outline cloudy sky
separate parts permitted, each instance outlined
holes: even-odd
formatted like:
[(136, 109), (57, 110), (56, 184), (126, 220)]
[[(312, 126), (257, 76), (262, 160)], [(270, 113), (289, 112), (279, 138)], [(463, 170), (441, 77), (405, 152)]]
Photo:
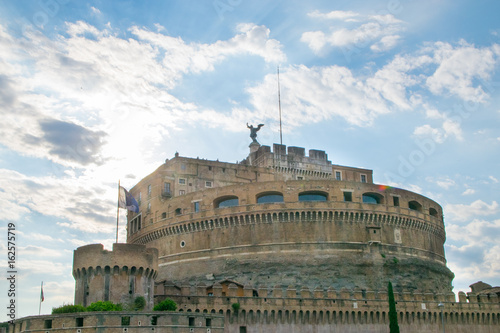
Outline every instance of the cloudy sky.
[[(37, 314), (40, 284), (44, 280), (45, 301), (41, 313), (50, 313), (52, 307), (73, 302), (72, 250), (87, 243), (102, 243), (109, 249), (115, 238), (117, 188), (118, 179), (128, 189), (177, 152), (183, 156), (235, 162), (246, 157), (250, 140), (246, 122), (266, 125), (259, 133), (259, 142), (269, 145), (279, 141), (279, 130), (276, 70), (280, 68), (284, 144), (326, 150), (332, 163), (374, 169), (374, 181), (415, 191), (439, 202), (444, 209), (447, 238), (445, 248), (449, 267), (455, 274), (454, 291), (469, 291), (468, 285), (479, 280), (500, 286), (500, 157), (500, 1), (431, 0), (270, 1), (224, 0), (194, 1), (92, 1), (48, 0), (44, 1), (1, 1), (0, 8), (0, 202), (2, 270), (7, 271), (6, 249), (7, 223), (16, 224), (18, 317)], [(125, 219), (122, 211), (120, 241), (125, 241)], [(1, 279), (0, 289), (7, 292), (6, 279)], [(7, 320), (3, 310), (0, 319)]]

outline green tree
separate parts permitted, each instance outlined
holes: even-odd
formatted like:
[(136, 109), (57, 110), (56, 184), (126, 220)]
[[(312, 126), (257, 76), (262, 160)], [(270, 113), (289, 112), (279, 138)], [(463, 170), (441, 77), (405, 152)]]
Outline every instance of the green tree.
[(175, 311), (177, 308), (177, 304), (171, 299), (168, 298), (153, 307), (153, 311)]
[(63, 306), (57, 307), (52, 308), (52, 314), (75, 313), (80, 312), (85, 312), (86, 310), (86, 308), (81, 305), (64, 304)]
[(238, 312), (240, 308), (240, 304), (238, 303), (233, 303), (232, 306), (232, 310), (233, 308), (234, 312)]
[(122, 311), (122, 307), (121, 304), (115, 304), (110, 301), (99, 301), (94, 303), (93, 303), (86, 308), (86, 310), (90, 312), (103, 311)]
[(390, 333), (399, 333), (399, 327), (398, 323), (397, 314), (394, 296), (392, 284), (389, 280), (388, 287), (389, 309), (389, 319)]

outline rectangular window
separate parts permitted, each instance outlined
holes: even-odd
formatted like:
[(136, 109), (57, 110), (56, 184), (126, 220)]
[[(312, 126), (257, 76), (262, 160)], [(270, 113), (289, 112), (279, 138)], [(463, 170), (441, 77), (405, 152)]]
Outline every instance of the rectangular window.
[(210, 327), (211, 325), (211, 318), (206, 318), (206, 327)]
[(399, 202), (399, 197), (393, 196), (393, 205), (397, 207), (400, 205)]
[(303, 180), (303, 177), (301, 176), (297, 176), (297, 180)]
[(179, 179), (179, 184), (184, 185), (186, 184), (186, 179), (180, 178)]
[(186, 170), (186, 164), (182, 163), (181, 166), (181, 170)]
[(189, 317), (189, 327), (194, 327), (195, 325), (195, 318), (193, 317)]
[(77, 317), (76, 320), (76, 327), (83, 327), (84, 325), (83, 326), (84, 322), (84, 318), (82, 317)]
[(239, 333), (247, 333), (246, 326), (240, 326), (240, 328)]
[(52, 320), (50, 319), (46, 320), (44, 322), (44, 329), (51, 329), (52, 327)]
[(212, 166), (208, 166), (208, 170), (211, 171), (212, 170)]
[(352, 192), (343, 192), (344, 197), (344, 201), (347, 202), (352, 202)]
[(362, 174), (361, 177), (361, 181), (362, 183), (366, 183), (366, 175)]
[(342, 179), (342, 175), (341, 171), (335, 171), (335, 178), (336, 180), (341, 181)]
[(210, 181), (206, 181), (205, 186), (205, 187), (210, 188), (212, 187), (212, 182)]
[(164, 192), (168, 194), (170, 193), (170, 183), (166, 182), (164, 182)]
[(156, 326), (157, 324), (157, 322), (158, 316), (152, 316), (151, 319), (151, 324), (152, 326)]
[(142, 195), (141, 191), (140, 193), (139, 191), (138, 204), (139, 205), (141, 205)]
[(151, 196), (152, 189), (151, 185), (148, 185), (148, 197)]
[(200, 202), (194, 202), (194, 212), (199, 212), (200, 210)]
[(179, 195), (184, 195), (185, 194), (185, 190), (179, 190)]
[(123, 316), (125, 317), (121, 317), (121, 322), (122, 326), (129, 326), (130, 324), (130, 316)]

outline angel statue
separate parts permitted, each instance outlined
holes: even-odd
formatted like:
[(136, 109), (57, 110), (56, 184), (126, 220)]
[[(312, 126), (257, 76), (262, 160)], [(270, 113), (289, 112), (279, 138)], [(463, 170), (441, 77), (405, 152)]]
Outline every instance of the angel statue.
[(258, 143), (256, 139), (257, 135), (257, 133), (260, 129), (260, 128), (264, 126), (264, 124), (259, 124), (256, 128), (252, 125), (248, 125), (248, 122), (247, 124), (247, 128), (249, 128), (251, 133), (250, 132), (250, 137), (251, 137), (253, 141), (252, 143)]

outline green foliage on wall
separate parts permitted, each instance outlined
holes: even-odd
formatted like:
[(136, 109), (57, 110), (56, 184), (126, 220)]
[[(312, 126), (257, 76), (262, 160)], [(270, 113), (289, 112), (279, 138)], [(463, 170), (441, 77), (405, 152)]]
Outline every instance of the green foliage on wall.
[(123, 310), (121, 304), (115, 304), (110, 301), (99, 301), (94, 303), (93, 303), (86, 308), (86, 310), (90, 312), (103, 311), (121, 311)]
[(134, 310), (142, 310), (144, 309), (146, 305), (146, 301), (144, 297), (142, 296), (137, 296), (134, 301)]
[(232, 306), (232, 310), (233, 308), (234, 312), (238, 312), (240, 308), (240, 304), (238, 303), (233, 303)]
[(153, 307), (153, 311), (175, 311), (177, 308), (177, 304), (171, 299), (168, 298)]
[(71, 313), (85, 312), (86, 310), (86, 308), (80, 305), (64, 304), (63, 306), (57, 307), (52, 308), (52, 314), (56, 314)]

